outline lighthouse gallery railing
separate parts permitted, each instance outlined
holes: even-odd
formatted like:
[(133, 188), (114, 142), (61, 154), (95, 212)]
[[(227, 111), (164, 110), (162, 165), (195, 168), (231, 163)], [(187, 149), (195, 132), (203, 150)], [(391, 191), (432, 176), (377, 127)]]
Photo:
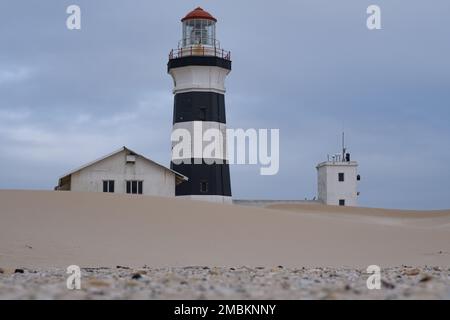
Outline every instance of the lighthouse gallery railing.
[(209, 56), (218, 57), (227, 60), (231, 60), (231, 52), (217, 47), (212, 47), (200, 45), (193, 45), (193, 46), (175, 49), (172, 49), (169, 55), (169, 60), (190, 56)]

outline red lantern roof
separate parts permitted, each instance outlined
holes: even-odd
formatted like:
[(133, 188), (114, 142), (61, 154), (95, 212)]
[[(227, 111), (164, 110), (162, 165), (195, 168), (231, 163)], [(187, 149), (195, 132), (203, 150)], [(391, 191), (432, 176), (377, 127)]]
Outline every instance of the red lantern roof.
[(201, 7), (197, 7), (197, 8), (186, 15), (181, 21), (183, 22), (187, 20), (196, 19), (204, 19), (211, 20), (215, 22), (217, 22), (217, 19), (212, 16), (211, 14), (206, 11), (204, 11)]

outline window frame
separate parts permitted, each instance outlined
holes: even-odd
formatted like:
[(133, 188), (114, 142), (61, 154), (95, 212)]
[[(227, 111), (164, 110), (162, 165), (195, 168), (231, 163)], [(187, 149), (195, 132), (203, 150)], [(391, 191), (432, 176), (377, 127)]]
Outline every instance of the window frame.
[(215, 46), (216, 30), (216, 23), (208, 19), (189, 19), (191, 20), (184, 21), (182, 27), (182, 34), (183, 38), (182, 41), (183, 47), (188, 47), (198, 45), (202, 45)]
[(115, 180), (102, 180), (103, 184), (103, 193), (115, 193)]
[(125, 193), (131, 195), (143, 195), (144, 191), (143, 189), (144, 187), (144, 181), (142, 180), (126, 180), (125, 183)]
[(343, 172), (339, 172), (338, 175), (338, 182), (345, 182), (345, 173)]
[[(205, 194), (207, 194), (209, 191), (209, 184), (207, 180), (201, 180), (200, 183), (200, 193)], [(204, 190), (203, 186), (207, 187)]]

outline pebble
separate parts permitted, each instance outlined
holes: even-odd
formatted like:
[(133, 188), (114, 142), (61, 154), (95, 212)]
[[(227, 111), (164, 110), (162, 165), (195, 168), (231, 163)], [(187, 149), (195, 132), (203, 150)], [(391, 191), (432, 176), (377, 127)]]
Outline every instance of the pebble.
[(385, 288), (390, 289), (394, 289), (395, 287), (396, 286), (392, 283), (382, 279), (381, 282), (381, 283)]
[(135, 273), (132, 275), (132, 279), (137, 280), (143, 277), (142, 276), (140, 273)]
[(432, 276), (431, 276), (427, 274), (425, 274), (420, 280), (420, 282), (427, 282), (431, 280), (432, 280)]
[(147, 275), (147, 270), (139, 269), (141, 270), (137, 270), (136, 269), (135, 274), (143, 275)]
[(127, 270), (132, 268), (130, 268), (125, 266), (121, 266), (119, 265), (115, 267), (118, 269), (124, 269)]
[(420, 270), (418, 268), (414, 268), (412, 269), (406, 269), (404, 272), (404, 274), (410, 276), (414, 276), (420, 274)]
[(88, 285), (92, 287), (108, 287), (111, 285), (107, 282), (99, 279), (91, 279), (90, 281), (89, 279)]

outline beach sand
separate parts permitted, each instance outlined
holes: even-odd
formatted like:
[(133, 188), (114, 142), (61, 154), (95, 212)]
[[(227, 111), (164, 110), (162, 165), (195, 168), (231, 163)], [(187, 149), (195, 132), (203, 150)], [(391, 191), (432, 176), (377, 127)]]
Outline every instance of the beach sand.
[[(355, 289), (360, 298), (416, 298), (423, 297), (450, 299), (450, 211), (407, 211), (310, 205), (278, 204), (266, 208), (225, 205), (176, 199), (108, 194), (40, 191), (0, 191), (0, 290), (0, 298), (114, 298), (127, 298), (134, 293), (126, 286), (134, 269), (146, 268), (146, 280), (153, 285), (163, 285), (166, 277), (170, 276), (176, 279), (172, 286), (166, 286), (168, 291), (152, 291), (143, 283), (131, 285), (148, 288), (146, 298), (270, 298), (355, 298)], [(99, 296), (90, 295), (89, 287), (73, 297), (65, 291), (65, 269), (70, 265), (79, 265), (91, 280), (97, 278), (101, 283), (102, 276), (115, 289)], [(368, 265), (377, 265), (387, 270), (385, 287), (389, 290), (376, 294), (362, 291), (367, 277), (364, 273)], [(420, 270), (412, 278), (404, 272), (409, 268)], [(260, 276), (260, 283), (268, 283), (260, 288), (253, 282)], [(13, 273), (18, 268), (26, 269), (24, 273)], [(300, 286), (311, 290), (297, 292)], [(227, 295), (211, 288), (222, 288)], [(116, 266), (126, 266), (127, 273)], [(281, 290), (267, 290), (271, 285)], [(210, 277), (212, 268), (219, 271)], [(325, 276), (334, 281), (322, 281)], [(214, 280), (223, 285), (214, 286)]]
[(65, 267), (73, 264), (85, 267), (112, 267), (125, 264), (132, 267), (139, 267), (145, 265), (156, 267), (197, 266), (261, 266), (270, 267), (280, 265), (288, 267), (366, 267), (373, 264), (385, 267), (404, 265), (425, 266), (450, 266), (450, 211), (433, 211), (427, 212), (335, 207), (317, 205), (275, 205), (270, 208), (244, 207), (174, 199), (91, 193), (32, 191), (0, 191), (0, 267), (28, 267), (32, 268)]

